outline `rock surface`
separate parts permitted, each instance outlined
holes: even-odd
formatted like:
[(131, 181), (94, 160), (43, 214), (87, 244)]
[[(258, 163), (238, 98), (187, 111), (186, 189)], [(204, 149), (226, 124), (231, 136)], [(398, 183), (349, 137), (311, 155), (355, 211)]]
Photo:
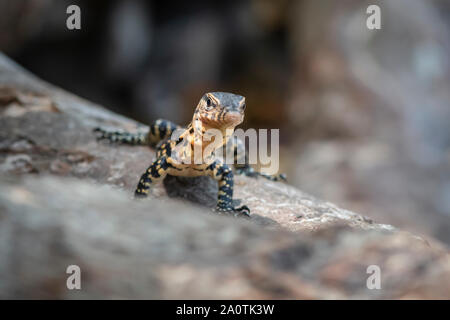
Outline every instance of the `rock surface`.
[[(143, 126), (41, 81), (20, 68), (0, 54), (0, 171), (3, 175), (0, 182), (0, 298), (292, 298), (450, 298), (450, 263), (447, 249), (432, 239), (428, 241), (319, 200), (286, 184), (237, 176), (235, 197), (252, 208), (252, 218), (248, 221), (216, 215), (211, 212), (217, 195), (216, 183), (207, 177), (192, 179), (170, 178), (153, 190), (150, 199), (137, 202), (131, 199), (132, 192), (140, 175), (149, 165), (154, 155), (151, 148), (114, 145), (96, 141), (91, 128), (98, 126), (131, 130), (146, 130)], [(66, 287), (66, 267), (73, 264), (80, 266), (82, 273), (82, 290), (69, 291)], [(368, 265), (377, 265), (382, 270), (381, 290), (369, 290), (366, 285)]]

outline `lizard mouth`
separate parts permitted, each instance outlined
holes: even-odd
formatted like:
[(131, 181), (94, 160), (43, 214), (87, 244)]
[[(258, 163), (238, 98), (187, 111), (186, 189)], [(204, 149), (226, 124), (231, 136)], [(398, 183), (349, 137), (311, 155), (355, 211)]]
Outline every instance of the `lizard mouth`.
[(221, 128), (228, 127), (232, 127), (236, 126), (242, 122), (244, 118), (244, 116), (243, 112), (232, 110), (234, 111), (225, 111), (220, 113), (220, 114), (213, 116), (208, 116), (201, 119), (203, 123), (212, 127)]
[(243, 113), (242, 113), (238, 111), (233, 111), (229, 112), (226, 112), (223, 117), (223, 122), (228, 125), (236, 125), (240, 124), (243, 120), (244, 116)]

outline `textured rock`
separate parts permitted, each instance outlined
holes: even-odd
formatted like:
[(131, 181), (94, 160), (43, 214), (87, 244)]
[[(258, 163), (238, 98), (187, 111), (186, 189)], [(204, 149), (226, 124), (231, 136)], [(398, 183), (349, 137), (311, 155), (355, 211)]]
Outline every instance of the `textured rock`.
[[(216, 183), (207, 177), (193, 179), (172, 177), (153, 190), (150, 199), (135, 202), (131, 196), (138, 178), (150, 163), (155, 153), (150, 148), (115, 145), (97, 142), (92, 132), (94, 126), (116, 127), (128, 130), (146, 130), (134, 122), (42, 82), (19, 68), (0, 54), (0, 172), (0, 257), (0, 298), (426, 298), (450, 298), (450, 265), (447, 249), (431, 239), (427, 241), (319, 200), (286, 184), (237, 176), (235, 197), (252, 209), (251, 221), (216, 215), (209, 209), (214, 206), (217, 193)], [(80, 265), (82, 272), (82, 291), (69, 291), (66, 287), (66, 267), (72, 264)], [(382, 290), (370, 290), (366, 288), (367, 266), (375, 264), (382, 269)]]
[[(283, 230), (268, 230), (248, 221), (215, 215), (208, 210), (175, 200), (169, 202), (154, 199), (150, 205), (145, 201), (132, 201), (127, 193), (112, 187), (59, 177), (30, 177), (24, 180), (2, 179), (0, 186), (0, 253), (2, 257), (0, 269), (0, 298), (261, 298), (448, 298), (450, 285), (450, 263), (445, 251), (437, 246), (430, 247), (425, 241), (399, 231), (361, 230), (338, 224), (333, 224), (315, 233), (293, 233)], [(73, 264), (80, 266), (82, 273), (82, 291), (70, 291), (66, 289), (66, 267)], [(366, 286), (366, 268), (372, 264), (380, 266), (382, 274), (382, 290), (368, 290)]]

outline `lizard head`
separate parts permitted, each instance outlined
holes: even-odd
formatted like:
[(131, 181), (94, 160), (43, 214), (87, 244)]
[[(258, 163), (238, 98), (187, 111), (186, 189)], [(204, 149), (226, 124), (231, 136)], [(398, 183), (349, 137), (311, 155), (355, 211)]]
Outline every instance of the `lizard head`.
[(200, 101), (195, 112), (194, 116), (206, 126), (219, 129), (233, 128), (240, 124), (244, 120), (245, 101), (245, 97), (231, 93), (219, 92), (211, 92), (205, 94)]

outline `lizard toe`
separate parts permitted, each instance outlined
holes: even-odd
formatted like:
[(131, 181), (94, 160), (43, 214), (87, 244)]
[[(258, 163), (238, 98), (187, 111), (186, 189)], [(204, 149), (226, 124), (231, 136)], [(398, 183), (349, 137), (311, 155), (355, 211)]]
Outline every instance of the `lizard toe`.
[(245, 205), (242, 206), (237, 208), (233, 207), (216, 207), (214, 211), (221, 213), (225, 213), (230, 214), (236, 217), (241, 217), (250, 218), (250, 209)]

